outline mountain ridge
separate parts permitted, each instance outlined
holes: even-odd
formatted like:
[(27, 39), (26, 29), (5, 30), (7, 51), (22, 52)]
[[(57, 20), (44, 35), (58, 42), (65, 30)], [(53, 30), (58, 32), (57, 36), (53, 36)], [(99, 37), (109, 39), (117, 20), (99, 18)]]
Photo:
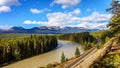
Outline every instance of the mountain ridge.
[(15, 26), (13, 27), (12, 27), (9, 29), (8, 30), (0, 29), (0, 33), (32, 33), (45, 34), (54, 34), (67, 33), (71, 33), (84, 32), (92, 32), (99, 31), (99, 29), (88, 29), (81, 27), (65, 27), (61, 28), (58, 26), (47, 26), (35, 27), (28, 29), (26, 29), (20, 26)]

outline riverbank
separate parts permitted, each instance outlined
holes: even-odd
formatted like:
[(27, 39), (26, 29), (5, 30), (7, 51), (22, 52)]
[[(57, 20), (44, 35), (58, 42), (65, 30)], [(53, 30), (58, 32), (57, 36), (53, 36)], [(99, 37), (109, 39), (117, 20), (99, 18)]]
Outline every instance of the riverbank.
[(82, 46), (79, 46), (81, 45), (73, 42), (67, 41), (63, 41), (59, 40), (58, 43), (60, 45), (62, 45), (58, 47), (58, 48), (46, 53), (35, 56), (27, 59), (25, 59), (21, 61), (19, 61), (17, 62), (4, 67), (2, 68), (37, 68), (38, 67), (45, 66), (50, 63), (59, 62), (60, 62), (61, 55), (64, 50), (65, 57), (66, 56), (68, 58), (70, 58), (74, 56), (75, 48), (78, 47), (79, 47), (80, 52), (83, 53), (84, 51), (82, 48)]

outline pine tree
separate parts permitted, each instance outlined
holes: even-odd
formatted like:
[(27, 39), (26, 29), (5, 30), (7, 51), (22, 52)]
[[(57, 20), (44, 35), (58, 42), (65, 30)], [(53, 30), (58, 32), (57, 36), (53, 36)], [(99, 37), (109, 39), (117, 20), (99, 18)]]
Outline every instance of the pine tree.
[(115, 34), (120, 32), (119, 28), (120, 30), (120, 2), (119, 4), (120, 1), (118, 0), (112, 0), (111, 7), (112, 8), (108, 8), (107, 11), (111, 12), (113, 16), (112, 17), (108, 25), (109, 28), (110, 26), (110, 31)]
[(62, 52), (61, 61), (61, 63), (65, 62), (66, 60), (64, 53), (65, 52)]
[(75, 56), (75, 57), (79, 57), (80, 55), (80, 53), (78, 47), (76, 47)]

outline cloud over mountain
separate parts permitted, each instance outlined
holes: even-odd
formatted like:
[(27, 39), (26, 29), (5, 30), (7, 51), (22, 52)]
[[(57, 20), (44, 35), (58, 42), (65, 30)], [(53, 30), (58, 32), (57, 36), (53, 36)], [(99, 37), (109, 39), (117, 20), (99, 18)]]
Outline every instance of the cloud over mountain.
[(76, 9), (70, 12), (57, 12), (49, 13), (46, 15), (48, 19), (48, 21), (34, 21), (28, 20), (24, 21), (24, 24), (39, 24), (43, 26), (59, 26), (63, 27), (68, 26), (76, 26), (81, 27), (95, 29), (93, 28), (104, 29), (106, 28), (106, 25), (108, 21), (111, 17), (111, 14), (102, 14), (98, 12), (94, 12), (90, 15), (85, 17), (79, 17), (81, 12), (80, 9)]
[(5, 30), (7, 30), (11, 28), (13, 26), (5, 25), (0, 25), (0, 29)]

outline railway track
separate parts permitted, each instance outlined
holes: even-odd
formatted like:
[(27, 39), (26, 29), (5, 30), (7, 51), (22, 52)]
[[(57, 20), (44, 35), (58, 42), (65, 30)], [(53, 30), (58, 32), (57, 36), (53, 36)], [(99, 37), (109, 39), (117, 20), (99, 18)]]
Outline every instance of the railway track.
[(73, 68), (84, 61), (86, 58), (93, 54), (95, 54), (93, 53), (97, 50), (97, 46), (100, 42), (100, 39), (98, 39), (98, 43), (92, 48), (82, 55), (74, 61), (64, 66), (66, 67), (63, 68)]
[(97, 49), (96, 45), (95, 47), (94, 47), (84, 54), (78, 58), (74, 61), (64, 67), (65, 68), (72, 68), (78, 64), (84, 61), (86, 57), (87, 58), (90, 54), (91, 56)]

